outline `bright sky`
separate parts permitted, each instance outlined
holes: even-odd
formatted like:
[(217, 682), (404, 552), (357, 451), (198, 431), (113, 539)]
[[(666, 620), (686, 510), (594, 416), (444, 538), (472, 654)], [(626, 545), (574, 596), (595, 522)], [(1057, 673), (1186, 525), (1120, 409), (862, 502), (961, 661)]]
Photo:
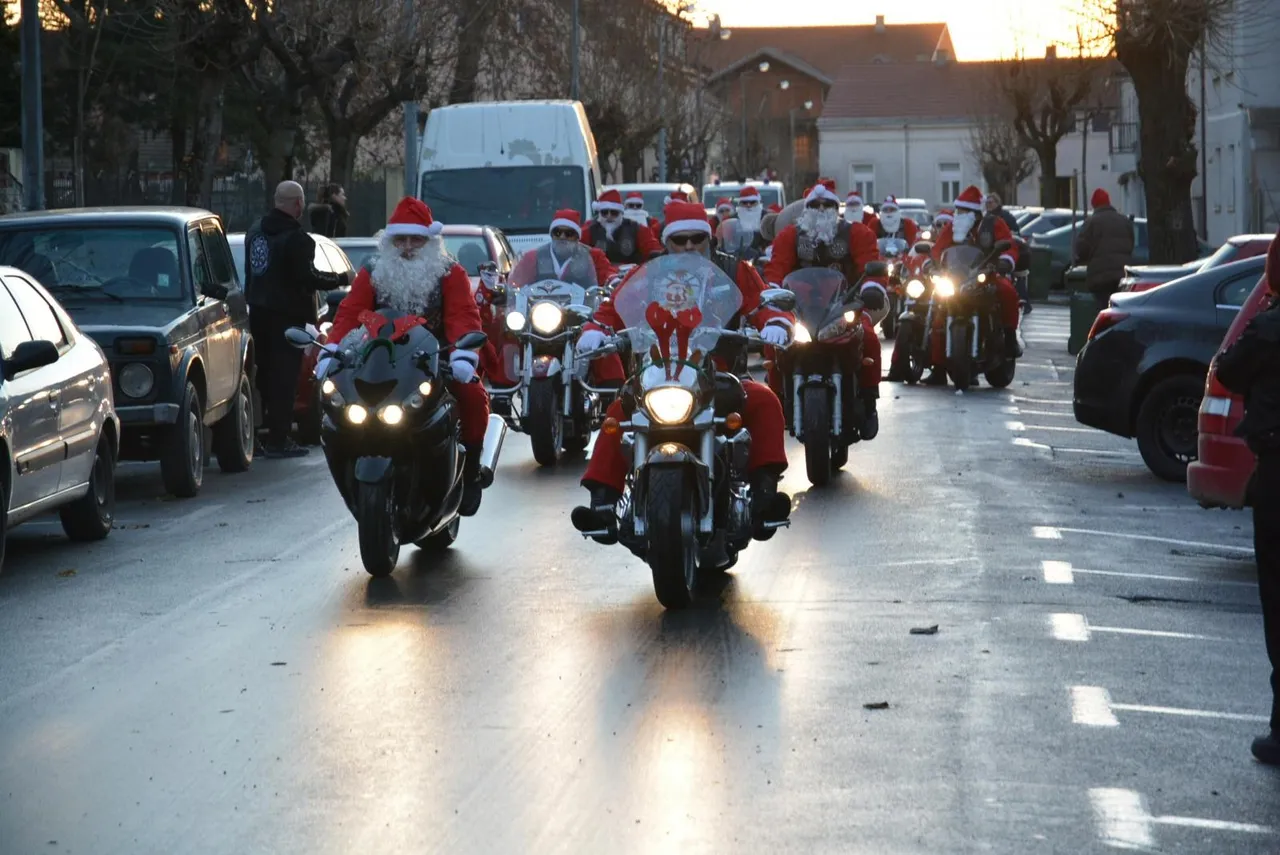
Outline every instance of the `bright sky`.
[(885, 15), (887, 24), (946, 21), (960, 60), (1005, 59), (1023, 49), (1028, 56), (1043, 55), (1044, 47), (1052, 43), (1076, 46), (1075, 29), (1083, 2), (1063, 0), (893, 0), (846, 0), (834, 3), (829, 0), (696, 0), (699, 16), (719, 13), (724, 26), (806, 26), (874, 23), (877, 14)]

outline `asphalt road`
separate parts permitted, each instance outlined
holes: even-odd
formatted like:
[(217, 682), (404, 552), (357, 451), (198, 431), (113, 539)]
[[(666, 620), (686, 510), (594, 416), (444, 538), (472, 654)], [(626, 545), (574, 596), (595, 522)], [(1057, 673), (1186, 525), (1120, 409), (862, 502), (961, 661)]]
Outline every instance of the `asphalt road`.
[(1092, 852), (1114, 847), (1173, 853), (1280, 852), (1280, 776), (1250, 759), (1247, 743), (1261, 729), (1269, 698), (1247, 515), (1198, 509), (1183, 490), (1149, 476), (1130, 442), (1079, 428), (1071, 417), (1065, 310), (1043, 306), (1028, 319), (1028, 354), (1008, 391), (883, 387), (881, 437), (853, 450), (846, 474), (823, 491), (808, 491), (798, 447), (785, 485), (795, 494), (794, 527), (744, 552), (718, 609), (665, 614), (654, 600), (647, 569), (623, 550), (581, 541), (568, 524), (582, 462), (540, 472), (522, 435), (510, 435), (496, 484), (450, 554), (429, 563), (407, 548), (392, 579), (372, 582), (359, 565), (354, 528), (315, 453), (304, 461), (258, 461), (246, 476), (209, 475), (198, 500), (162, 501), (155, 466), (123, 467), (118, 529), (100, 546), (74, 547), (48, 522), (15, 531), (0, 588), (0, 853), (585, 853), (766, 852), (843, 853)]

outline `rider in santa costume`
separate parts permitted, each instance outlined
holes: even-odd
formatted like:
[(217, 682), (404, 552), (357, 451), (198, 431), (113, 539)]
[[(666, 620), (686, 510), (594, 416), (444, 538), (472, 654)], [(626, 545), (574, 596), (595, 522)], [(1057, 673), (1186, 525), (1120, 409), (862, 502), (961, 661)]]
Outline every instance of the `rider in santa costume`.
[(625, 208), (621, 194), (617, 189), (610, 189), (603, 192), (598, 200), (592, 204), (597, 218), (582, 232), (581, 241), (585, 244), (602, 250), (613, 265), (640, 264), (662, 251), (661, 247), (650, 228), (624, 216)]
[(877, 215), (873, 212), (867, 212), (865, 200), (859, 191), (851, 190), (846, 197), (846, 205), (843, 217), (846, 222), (853, 223), (859, 223), (869, 228), (874, 235), (879, 227), (879, 221)]
[[(406, 197), (398, 204), (379, 240), (377, 252), (365, 263), (339, 307), (328, 340), (339, 343), (347, 334), (361, 326), (361, 313), (383, 309), (419, 314), (426, 319), (426, 326), (442, 344), (452, 344), (469, 332), (482, 331), (481, 317), (471, 290), (468, 274), (447, 251), (441, 238), (442, 224), (434, 221), (429, 207), (416, 198)], [(465, 449), (464, 493), (459, 513), (466, 516), (475, 515), (481, 502), (480, 456), (489, 414), (488, 396), (477, 375), (478, 353), (459, 349), (450, 352), (451, 393), (458, 403), (462, 443)]]
[(651, 217), (645, 208), (645, 202), (642, 194), (638, 191), (631, 191), (625, 196), (623, 215), (624, 219), (647, 226), (654, 238), (654, 242), (660, 246), (661, 227), (656, 218)]
[[(749, 380), (741, 381), (747, 400), (741, 416), (751, 436), (748, 468), (752, 478), (757, 539), (771, 538), (774, 530), (764, 528), (762, 523), (787, 519), (790, 499), (777, 490), (778, 482), (787, 465), (784, 418), (780, 401), (768, 385)], [(583, 533), (613, 528), (615, 521), (613, 509), (620, 498), (625, 484), (626, 462), (621, 450), (621, 433), (609, 434), (600, 433), (581, 483), (592, 493), (590, 506), (574, 509), (573, 524)], [(794, 315), (771, 309), (759, 309), (764, 284), (750, 263), (738, 262), (736, 282), (743, 298), (738, 314), (725, 327), (736, 328), (738, 318), (757, 312), (751, 319), (765, 342), (780, 346), (790, 341)], [(672, 202), (665, 207), (664, 243), (667, 253), (699, 253), (706, 257), (710, 255), (711, 229), (704, 208), (698, 203)], [(610, 301), (599, 308), (577, 342), (579, 353), (599, 348), (606, 338), (605, 329), (620, 331), (626, 326)], [(625, 377), (621, 360), (616, 355), (596, 360), (593, 370), (601, 377), (620, 381)], [(622, 402), (614, 401), (606, 414), (622, 422), (626, 417)], [(615, 300), (636, 272), (637, 268), (615, 289)]]
[(902, 216), (900, 207), (895, 196), (890, 195), (882, 202), (875, 230), (877, 239), (892, 238), (904, 239), (909, 247), (913, 246), (917, 242), (919, 233), (917, 225), (913, 220)]

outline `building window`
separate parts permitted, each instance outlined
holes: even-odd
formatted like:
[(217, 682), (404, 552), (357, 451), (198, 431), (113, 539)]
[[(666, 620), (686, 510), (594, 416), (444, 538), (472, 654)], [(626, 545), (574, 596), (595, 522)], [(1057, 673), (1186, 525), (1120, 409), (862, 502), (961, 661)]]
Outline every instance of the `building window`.
[(941, 195), (940, 200), (941, 204), (948, 205), (954, 201), (960, 194), (962, 177), (961, 170), (961, 164), (957, 162), (941, 162), (938, 168)]
[(807, 134), (801, 133), (796, 135), (794, 139), (795, 153), (796, 160), (800, 163), (808, 164), (811, 157), (811, 139)]
[(850, 168), (850, 189), (859, 193), (865, 202), (869, 204), (875, 199), (875, 172), (874, 165), (866, 164), (853, 164)]

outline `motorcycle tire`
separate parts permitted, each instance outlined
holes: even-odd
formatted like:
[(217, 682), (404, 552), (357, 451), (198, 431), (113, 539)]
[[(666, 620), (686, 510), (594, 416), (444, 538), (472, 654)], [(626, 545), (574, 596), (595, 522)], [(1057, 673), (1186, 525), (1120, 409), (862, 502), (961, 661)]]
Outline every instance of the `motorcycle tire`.
[(897, 312), (896, 301), (892, 299), (889, 302), (889, 312), (881, 323), (881, 330), (885, 340), (893, 340), (899, 331), (899, 326)]
[(431, 553), (443, 552), (449, 548), (456, 542), (460, 529), (461, 517), (455, 517), (447, 527), (436, 533), (418, 540), (414, 543), (421, 551)]
[(369, 574), (377, 578), (388, 576), (395, 568), (399, 558), (400, 544), (394, 525), (394, 507), (393, 484), (389, 477), (377, 483), (357, 482), (356, 515), (359, 547), (362, 563)]
[(958, 390), (967, 390), (972, 384), (972, 361), (970, 353), (970, 326), (967, 320), (952, 322), (951, 327), (951, 337), (946, 363), (947, 373)]
[(812, 485), (818, 487), (824, 486), (830, 481), (832, 470), (831, 404), (829, 391), (826, 387), (816, 386), (805, 389), (802, 394), (802, 407), (803, 443), (805, 450), (807, 475)]
[(914, 344), (917, 334), (915, 329), (917, 321), (909, 319), (900, 324), (898, 337), (894, 352), (894, 361), (898, 360), (900, 356), (903, 361), (903, 375), (905, 382), (911, 385), (917, 384), (923, 377), (925, 370), (924, 362)]
[(831, 458), (831, 465), (833, 470), (840, 470), (848, 463), (849, 455), (849, 446), (842, 442), (837, 442), (832, 449)]
[(1006, 388), (1012, 383), (1015, 377), (1016, 367), (1016, 360), (1007, 359), (998, 366), (989, 371), (985, 372), (984, 376), (989, 385), (995, 388)]
[(530, 387), (526, 410), (526, 422), (535, 460), (542, 466), (554, 466), (560, 458), (564, 441), (559, 389), (555, 379), (534, 379)]
[(694, 504), (695, 496), (683, 470), (676, 468), (654, 468), (647, 473), (646, 520), (649, 529), (647, 558), (657, 599), (666, 609), (683, 609), (693, 604), (699, 578), (697, 528)]

